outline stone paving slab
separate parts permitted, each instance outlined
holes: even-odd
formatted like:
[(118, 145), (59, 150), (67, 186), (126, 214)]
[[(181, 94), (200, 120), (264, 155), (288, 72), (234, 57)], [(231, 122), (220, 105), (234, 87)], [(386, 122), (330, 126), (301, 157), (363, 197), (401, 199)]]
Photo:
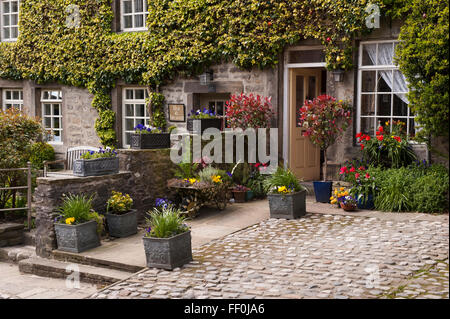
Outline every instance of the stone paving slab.
[[(173, 271), (149, 269), (94, 294), (90, 298), (281, 298), (384, 298), (390, 294), (408, 279), (414, 279), (413, 275), (429, 266), (446, 264), (438, 261), (448, 260), (449, 228), (448, 219), (434, 218), (407, 220), (394, 220), (342, 215), (308, 214), (303, 218), (296, 220), (285, 220), (269, 219), (194, 249), (194, 261)], [(444, 292), (437, 297), (448, 298), (448, 284), (427, 278), (419, 289), (434, 292)], [(445, 276), (445, 271), (434, 274), (440, 278)], [(426, 298), (427, 293), (415, 296)], [(448, 261), (446, 279), (448, 283)]]

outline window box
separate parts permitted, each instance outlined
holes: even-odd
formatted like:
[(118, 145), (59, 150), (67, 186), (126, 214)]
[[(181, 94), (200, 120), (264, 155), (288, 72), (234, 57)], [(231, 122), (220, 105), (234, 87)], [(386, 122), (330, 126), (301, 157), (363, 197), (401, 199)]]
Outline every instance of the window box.
[(131, 136), (131, 149), (159, 149), (170, 148), (171, 144), (170, 139), (170, 133), (160, 133), (140, 134), (133, 133)]
[(192, 261), (191, 232), (189, 231), (169, 238), (163, 238), (143, 237), (144, 247), (146, 257), (147, 267), (163, 268), (164, 269), (172, 270)]
[(80, 159), (74, 160), (73, 167), (73, 175), (81, 177), (94, 176), (106, 175), (111, 174), (115, 174), (119, 172), (119, 157), (103, 157), (105, 158), (88, 159), (88, 160), (84, 159)]
[[(203, 134), (204, 131), (209, 128), (216, 128), (221, 131), (222, 125), (222, 119), (218, 118), (212, 118), (198, 119), (188, 118), (187, 123), (187, 130), (195, 134)], [(200, 125), (200, 129), (196, 128), (195, 121), (201, 121), (196, 125)]]
[(87, 250), (93, 248), (100, 246), (100, 240), (97, 231), (97, 221), (90, 221), (88, 222), (76, 225), (70, 225), (58, 223), (54, 224), (57, 242), (58, 249), (64, 251), (79, 253)]

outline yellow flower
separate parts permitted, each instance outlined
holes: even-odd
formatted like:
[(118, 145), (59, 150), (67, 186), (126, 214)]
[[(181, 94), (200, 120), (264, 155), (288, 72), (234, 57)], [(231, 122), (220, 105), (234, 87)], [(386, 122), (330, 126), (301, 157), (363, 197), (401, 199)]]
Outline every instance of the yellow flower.
[(194, 184), (197, 180), (194, 178), (189, 178), (189, 182), (192, 184)]
[(335, 200), (334, 198), (331, 202), (331, 204), (336, 204), (337, 202), (336, 198)]
[(278, 187), (278, 192), (281, 193), (286, 193), (288, 191), (286, 187), (287, 186), (282, 186)]
[(68, 217), (65, 221), (66, 224), (69, 225), (70, 225), (75, 222), (75, 218), (73, 217), (69, 218)]
[(330, 198), (331, 202), (334, 198), (332, 195)]
[(214, 175), (211, 177), (213, 182), (216, 183), (220, 183), (222, 182), (221, 177), (222, 176)]
[(346, 189), (344, 187), (340, 187), (340, 191), (344, 191)]

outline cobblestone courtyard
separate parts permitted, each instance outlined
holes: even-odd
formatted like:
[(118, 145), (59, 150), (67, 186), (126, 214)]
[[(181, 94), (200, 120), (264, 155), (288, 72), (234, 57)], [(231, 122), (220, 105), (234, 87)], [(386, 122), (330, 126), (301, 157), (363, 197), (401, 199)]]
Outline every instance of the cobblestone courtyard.
[(91, 298), (394, 298), (449, 298), (448, 275), (448, 253), (449, 235), (448, 220), (416, 220), (400, 221), (352, 216), (309, 214), (304, 218), (296, 220), (282, 220), (270, 219), (202, 246), (194, 252), (194, 261), (180, 269), (170, 271), (147, 269), (127, 280), (116, 284), (94, 294)]

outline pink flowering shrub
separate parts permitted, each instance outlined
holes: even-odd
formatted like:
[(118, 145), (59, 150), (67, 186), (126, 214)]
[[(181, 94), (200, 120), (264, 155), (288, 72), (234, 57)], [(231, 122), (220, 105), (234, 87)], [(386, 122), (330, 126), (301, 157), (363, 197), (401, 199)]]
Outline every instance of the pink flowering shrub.
[(341, 100), (337, 101), (336, 98), (326, 95), (322, 95), (312, 100), (306, 100), (303, 106), (299, 109), (298, 116), (298, 124), (305, 129), (303, 135), (310, 138), (311, 142), (321, 148), (324, 152), (325, 161), (324, 170), (324, 178), (326, 178), (327, 162), (326, 150), (339, 139), (347, 128), (351, 123), (351, 108), (350, 104)]
[(271, 121), (274, 113), (273, 112), (271, 101), (271, 97), (262, 97), (259, 95), (254, 95), (252, 94), (246, 95), (242, 93), (239, 95), (232, 95), (229, 101), (226, 102), (226, 106), (227, 126), (230, 128), (240, 128), (244, 130), (248, 128), (270, 128)]

